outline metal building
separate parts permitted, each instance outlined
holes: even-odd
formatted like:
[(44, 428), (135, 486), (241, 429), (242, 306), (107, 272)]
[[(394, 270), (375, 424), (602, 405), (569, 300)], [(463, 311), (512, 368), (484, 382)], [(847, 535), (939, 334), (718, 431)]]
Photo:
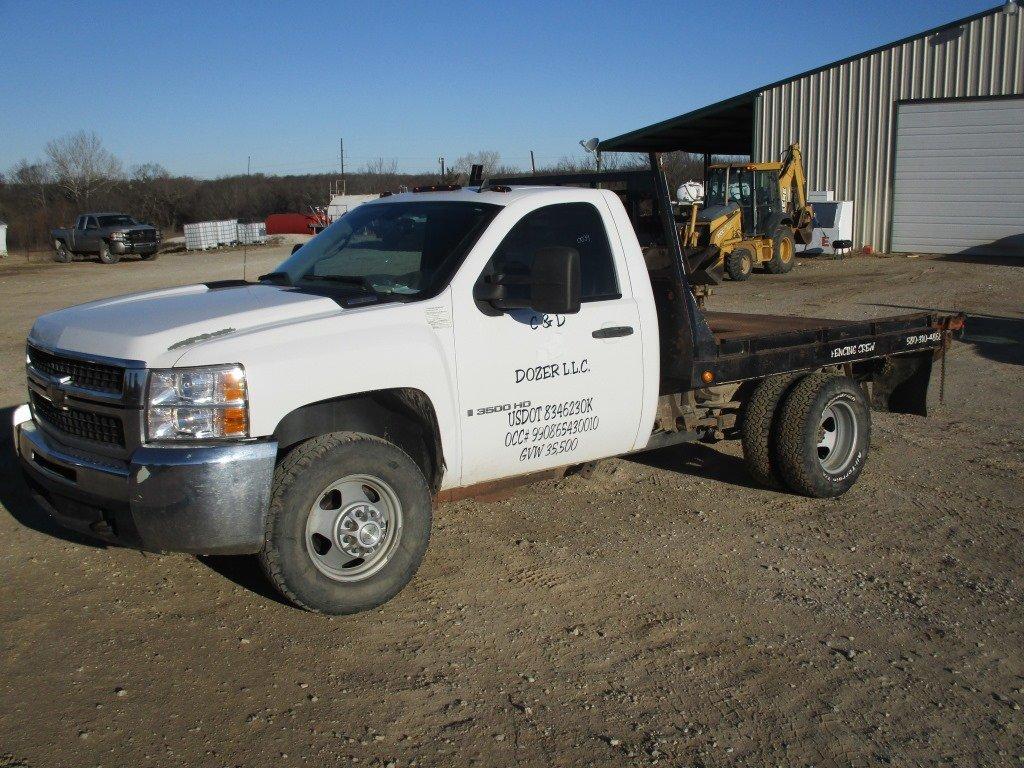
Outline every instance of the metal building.
[(1019, 0), (1011, 0), (1004, 5), (795, 76), (639, 130), (601, 142), (600, 151), (687, 151), (696, 153), (749, 155), (756, 161), (776, 159), (791, 141), (800, 141), (805, 154), (809, 189), (834, 190), (837, 198), (855, 201), (854, 245), (883, 251), (1024, 253), (1024, 11)]

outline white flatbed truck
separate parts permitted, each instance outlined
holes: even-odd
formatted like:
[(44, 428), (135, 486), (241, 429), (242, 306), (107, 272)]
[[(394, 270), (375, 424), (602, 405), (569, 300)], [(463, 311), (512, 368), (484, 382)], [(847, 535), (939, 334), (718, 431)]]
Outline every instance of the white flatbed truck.
[(350, 613), (381, 605), (412, 580), (429, 542), (433, 502), (600, 459), (698, 439), (742, 438), (750, 471), (761, 481), (812, 496), (837, 496), (857, 481), (868, 455), (871, 406), (924, 414), (931, 368), (964, 318), (924, 313), (857, 322), (709, 312), (699, 306), (675, 237), (667, 186), (652, 157), (655, 219), (662, 224), (660, 267), (646, 254), (620, 196), (606, 189), (533, 185), (427, 189), (383, 197), (353, 209), (258, 282), (230, 281), (186, 286), (101, 300), (43, 315), (33, 325), (27, 343), (28, 403), (15, 411), (14, 437), (25, 476), (37, 498), (61, 524), (103, 539), (146, 550), (258, 555), (270, 580), (294, 605), (327, 613)]

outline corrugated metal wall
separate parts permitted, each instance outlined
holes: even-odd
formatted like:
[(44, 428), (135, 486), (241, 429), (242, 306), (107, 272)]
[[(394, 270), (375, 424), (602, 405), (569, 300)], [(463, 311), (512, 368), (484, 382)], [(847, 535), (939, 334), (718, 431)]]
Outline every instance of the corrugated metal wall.
[(907, 42), (763, 91), (758, 97), (755, 112), (754, 159), (775, 160), (792, 140), (799, 140), (804, 150), (810, 190), (835, 189), (837, 198), (855, 200), (854, 246), (870, 245), (881, 251), (889, 248), (896, 107), (899, 100), (1024, 94), (1024, 7), (1012, 15), (998, 11), (963, 25), (962, 34), (941, 33)]

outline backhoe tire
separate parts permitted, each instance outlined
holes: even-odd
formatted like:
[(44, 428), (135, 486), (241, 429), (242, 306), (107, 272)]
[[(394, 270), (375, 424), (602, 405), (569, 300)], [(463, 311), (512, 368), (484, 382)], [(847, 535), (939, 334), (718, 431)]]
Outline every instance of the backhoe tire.
[(848, 377), (834, 374), (817, 373), (805, 377), (795, 384), (784, 398), (778, 417), (775, 444), (775, 456), (779, 473), (789, 488), (797, 493), (816, 498), (836, 497), (844, 493), (856, 483), (866, 463), (869, 448), (871, 423), (869, 406), (862, 387)]
[(118, 263), (120, 260), (120, 256), (111, 252), (108, 243), (102, 240), (100, 242), (98, 258), (101, 263), (110, 265)]
[(792, 229), (786, 226), (780, 226), (776, 231), (773, 237), (772, 258), (766, 262), (767, 271), (774, 274), (788, 273), (792, 268), (795, 260), (794, 237)]
[(66, 245), (63, 241), (55, 241), (54, 246), (55, 246), (54, 261), (60, 263), (70, 263), (73, 259), (73, 255)]
[(739, 248), (734, 250), (725, 257), (725, 268), (731, 279), (738, 281), (742, 281), (749, 278), (753, 269), (754, 256), (750, 250), (743, 248)]
[(287, 600), (301, 609), (328, 614), (349, 614), (376, 608), (399, 593), (414, 576), (427, 549), (431, 527), (432, 503), (430, 490), (418, 465), (396, 445), (371, 435), (354, 432), (336, 432), (313, 438), (293, 449), (275, 470), (267, 519), (264, 548), (258, 557), (268, 579)]
[(780, 488), (785, 485), (779, 473), (775, 456), (775, 437), (780, 402), (797, 379), (791, 373), (767, 378), (760, 383), (743, 405), (740, 412), (740, 431), (745, 463), (750, 474), (760, 484), (770, 488)]

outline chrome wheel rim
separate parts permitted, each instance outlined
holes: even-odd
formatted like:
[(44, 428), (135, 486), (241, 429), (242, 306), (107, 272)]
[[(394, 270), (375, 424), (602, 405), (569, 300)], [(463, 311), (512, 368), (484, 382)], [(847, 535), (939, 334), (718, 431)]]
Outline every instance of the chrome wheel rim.
[(396, 493), (385, 481), (371, 475), (349, 475), (334, 482), (320, 492), (309, 511), (305, 531), (305, 545), (310, 558), (319, 571), (333, 580), (344, 582), (360, 581), (370, 577), (384, 566), (397, 550), (402, 530), (402, 509)]
[(828, 474), (840, 474), (852, 463), (855, 455), (858, 438), (858, 426), (856, 416), (850, 403), (838, 399), (830, 402), (822, 412), (818, 427), (817, 456), (822, 467)]

